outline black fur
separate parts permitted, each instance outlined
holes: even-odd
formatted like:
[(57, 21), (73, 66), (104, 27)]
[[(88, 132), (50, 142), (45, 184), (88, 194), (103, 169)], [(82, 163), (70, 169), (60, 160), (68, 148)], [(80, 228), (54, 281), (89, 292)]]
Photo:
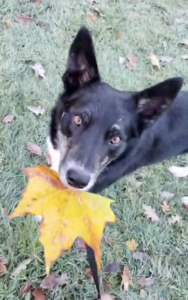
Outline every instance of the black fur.
[[(50, 132), (51, 139), (55, 149), (59, 147), (57, 133), (60, 127), (61, 133), (67, 137), (70, 141), (68, 151), (63, 160), (69, 159), (70, 157), (82, 163), (91, 173), (95, 172), (99, 176), (94, 186), (90, 191), (95, 192), (99, 192), (125, 175), (141, 167), (150, 165), (161, 162), (171, 157), (188, 152), (188, 92), (180, 92), (183, 82), (182, 78), (172, 78), (139, 92), (125, 92), (116, 90), (105, 83), (101, 82), (96, 60), (92, 39), (89, 32), (86, 28), (82, 28), (78, 33), (70, 49), (67, 69), (63, 75), (63, 79), (65, 91), (60, 97), (52, 113)], [(76, 127), (72, 120), (74, 115), (80, 115), (82, 119), (82, 127)], [(114, 137), (120, 137), (121, 141), (118, 145), (110, 143)], [(105, 157), (108, 157), (108, 161), (102, 165)], [(112, 127), (115, 124), (119, 126), (116, 128)]]

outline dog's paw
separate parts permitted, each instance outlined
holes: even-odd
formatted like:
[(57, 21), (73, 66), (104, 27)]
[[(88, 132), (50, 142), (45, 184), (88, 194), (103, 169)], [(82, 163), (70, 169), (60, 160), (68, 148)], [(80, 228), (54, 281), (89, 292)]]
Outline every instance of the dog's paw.
[(169, 169), (170, 173), (174, 175), (174, 177), (180, 178), (187, 177), (188, 175), (188, 166), (184, 167), (171, 166)]

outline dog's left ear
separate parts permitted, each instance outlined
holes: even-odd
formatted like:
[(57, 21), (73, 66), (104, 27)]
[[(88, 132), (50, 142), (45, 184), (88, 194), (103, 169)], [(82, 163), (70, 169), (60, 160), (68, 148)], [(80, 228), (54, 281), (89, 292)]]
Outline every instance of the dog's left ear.
[(80, 87), (93, 82), (100, 80), (100, 76), (98, 70), (92, 38), (88, 29), (84, 27), (79, 30), (70, 48), (67, 66), (67, 68), (62, 78), (64, 83), (65, 90), (70, 92), (74, 91)]
[(142, 129), (144, 129), (152, 125), (157, 118), (162, 115), (162, 113), (168, 109), (175, 99), (183, 84), (183, 80), (180, 76), (176, 78), (172, 78), (158, 84), (142, 91), (138, 93), (134, 96), (134, 100), (135, 100), (138, 119), (140, 121)]

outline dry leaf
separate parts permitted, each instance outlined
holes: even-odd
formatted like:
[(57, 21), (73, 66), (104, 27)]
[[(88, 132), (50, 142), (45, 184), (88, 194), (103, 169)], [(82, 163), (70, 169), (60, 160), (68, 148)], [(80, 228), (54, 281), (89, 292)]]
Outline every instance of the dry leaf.
[(1, 277), (7, 273), (7, 269), (5, 265), (4, 264), (0, 264), (0, 277)]
[(111, 295), (107, 293), (101, 293), (101, 300), (115, 300), (115, 296)]
[(143, 277), (141, 278), (136, 282), (140, 285), (143, 286), (151, 286), (153, 284), (154, 280), (151, 278), (147, 278)]
[(160, 56), (159, 58), (160, 62), (165, 63), (169, 63), (173, 61), (173, 58), (168, 56)]
[(187, 58), (188, 60), (188, 54), (184, 54), (186, 55), (182, 55), (181, 58), (186, 60)]
[(86, 271), (86, 275), (89, 277), (92, 277), (93, 276), (91, 268), (86, 268), (85, 271)]
[(174, 196), (174, 194), (170, 192), (166, 191), (162, 191), (160, 194), (162, 198), (169, 200), (173, 198)]
[(182, 201), (182, 205), (186, 212), (188, 212), (188, 197), (184, 197), (180, 200)]
[(176, 223), (180, 224), (181, 222), (181, 217), (178, 215), (174, 216), (172, 216), (172, 217), (168, 219), (168, 223), (171, 225)]
[(4, 23), (6, 23), (6, 26), (8, 29), (12, 27), (11, 21), (9, 20), (8, 20)]
[(110, 237), (105, 237), (105, 240), (107, 244), (111, 245), (113, 242), (112, 238)]
[(47, 275), (42, 281), (40, 285), (41, 288), (43, 289), (47, 289), (52, 290), (56, 288), (58, 284), (55, 275), (51, 274), (49, 275)]
[(140, 292), (140, 297), (142, 298), (146, 298), (147, 296), (147, 292), (143, 289), (141, 289)]
[(50, 167), (52, 163), (50, 153), (47, 153), (45, 154), (46, 160), (49, 166), (50, 164)]
[(121, 285), (125, 286), (124, 287), (124, 291), (126, 291), (126, 293), (129, 289), (129, 285), (133, 284), (132, 283), (131, 275), (129, 270), (128, 267), (124, 267), (124, 270), (123, 271)]
[(137, 60), (137, 57), (133, 54), (129, 54), (126, 56), (129, 61), (126, 63), (128, 64), (126, 64), (128, 69), (131, 70), (135, 70), (138, 58)]
[(81, 238), (77, 238), (76, 241), (76, 248), (81, 251), (85, 251), (86, 249), (86, 245), (83, 239)]
[(24, 297), (22, 296), (26, 294), (32, 289), (30, 288), (34, 285), (33, 284), (32, 282), (26, 282), (21, 288), (19, 293), (19, 297)]
[(33, 292), (34, 300), (45, 300), (46, 299), (45, 295), (41, 289), (35, 289)]
[(119, 273), (121, 271), (120, 264), (115, 262), (113, 263), (112, 263), (108, 265), (104, 268), (103, 272), (108, 273)]
[(102, 282), (105, 290), (108, 292), (110, 292), (111, 288), (110, 283), (104, 278), (102, 278)]
[(33, 142), (29, 141), (28, 143), (27, 141), (27, 149), (33, 154), (40, 156), (42, 155), (42, 151), (41, 147), (36, 144)]
[(26, 269), (28, 264), (33, 260), (31, 259), (27, 259), (23, 261), (22, 261), (14, 271), (11, 275), (11, 277), (15, 277), (19, 275), (22, 271)]
[(22, 14), (21, 16), (17, 16), (16, 19), (17, 22), (20, 22), (24, 24), (28, 24), (32, 22), (33, 22), (34, 19), (30, 16), (26, 14)]
[(121, 39), (123, 35), (122, 31), (121, 30), (117, 30), (116, 35), (116, 39)]
[(69, 283), (69, 279), (70, 279), (67, 273), (63, 273), (58, 277), (56, 278), (58, 286), (68, 285), (67, 284)]
[(87, 20), (88, 18), (91, 22), (96, 23), (97, 19), (96, 15), (93, 13), (90, 12), (86, 14)]
[(149, 58), (151, 62), (152, 65), (157, 67), (159, 70), (161, 68), (158, 57), (154, 54), (150, 54)]
[(188, 39), (183, 39), (179, 41), (178, 44), (182, 44), (186, 46), (188, 46)]
[(187, 177), (188, 175), (188, 166), (182, 167), (173, 166), (169, 167), (169, 170), (171, 174), (175, 177), (180, 178)]
[(156, 213), (155, 209), (150, 206), (143, 204), (142, 206), (145, 212), (144, 212), (148, 218), (150, 218), (152, 222), (158, 222), (159, 220), (159, 218)]
[(170, 212), (170, 208), (168, 204), (167, 205), (167, 201), (163, 201), (163, 205), (162, 203), (161, 207), (164, 214), (168, 214)]
[(125, 63), (125, 58), (120, 56), (119, 59), (119, 64), (122, 65)]
[(137, 249), (138, 245), (134, 239), (126, 241), (126, 245), (129, 250), (131, 251), (135, 251)]
[(151, 258), (150, 257), (148, 254), (141, 252), (137, 252), (139, 251), (133, 253), (133, 258), (141, 261), (142, 262), (147, 260)]
[(35, 71), (35, 75), (38, 77), (40, 77), (45, 78), (46, 76), (45, 77), (45, 72), (44, 68), (40, 62), (36, 62), (33, 66), (30, 67)]
[(10, 123), (14, 120), (14, 116), (10, 114), (6, 115), (3, 119), (3, 123)]
[(43, 215), (43, 221), (40, 226), (40, 240), (44, 247), (45, 252), (46, 270), (47, 274), (49, 274), (50, 267), (56, 259), (60, 256), (63, 251), (69, 250), (76, 238), (81, 237), (94, 251), (97, 265), (99, 270), (101, 266), (101, 260), (100, 245), (105, 225), (108, 222), (116, 222), (115, 216), (110, 207), (111, 200), (98, 195), (70, 189), (64, 187), (57, 173), (46, 166), (42, 165), (34, 168), (27, 168), (22, 171), (29, 177), (29, 182), (20, 202), (14, 212), (9, 217), (9, 219), (27, 214), (39, 215)]
[(36, 115), (38, 116), (39, 115), (43, 115), (45, 113), (45, 109), (40, 106), (34, 107), (36, 106), (27, 106), (28, 110), (32, 112)]

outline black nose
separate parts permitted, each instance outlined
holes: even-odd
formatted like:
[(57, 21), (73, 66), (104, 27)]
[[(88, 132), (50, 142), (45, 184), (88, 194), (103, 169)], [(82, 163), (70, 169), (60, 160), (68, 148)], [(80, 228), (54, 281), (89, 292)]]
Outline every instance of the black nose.
[(90, 180), (90, 176), (86, 173), (83, 171), (78, 171), (75, 169), (69, 169), (66, 176), (68, 184), (73, 187), (81, 189), (87, 186)]

